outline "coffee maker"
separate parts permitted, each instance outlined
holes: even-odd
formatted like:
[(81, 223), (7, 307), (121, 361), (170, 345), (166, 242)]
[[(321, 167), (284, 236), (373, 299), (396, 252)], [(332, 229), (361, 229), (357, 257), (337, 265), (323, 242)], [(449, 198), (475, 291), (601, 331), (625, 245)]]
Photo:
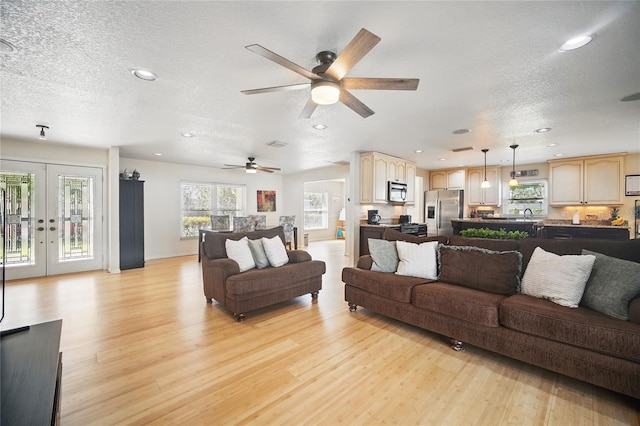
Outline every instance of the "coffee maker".
[(378, 210), (368, 210), (367, 219), (367, 223), (370, 224), (379, 224), (381, 218), (378, 213)]

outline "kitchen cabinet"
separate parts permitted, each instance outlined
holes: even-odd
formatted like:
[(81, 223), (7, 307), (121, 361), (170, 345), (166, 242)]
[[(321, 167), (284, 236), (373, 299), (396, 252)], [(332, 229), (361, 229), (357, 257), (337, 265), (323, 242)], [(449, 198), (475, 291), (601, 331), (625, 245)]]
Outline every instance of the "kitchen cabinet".
[(491, 188), (481, 188), (482, 181), (484, 180), (484, 168), (469, 169), (467, 173), (467, 180), (466, 195), (469, 206), (478, 206), (482, 205), (501, 206), (501, 198), (500, 167), (487, 167), (486, 172), (486, 176), (491, 185)]
[(452, 169), (450, 170), (441, 170), (430, 172), (429, 178), (430, 188), (432, 190), (442, 190), (465, 189), (465, 169)]
[(570, 239), (579, 238), (596, 239), (619, 240), (629, 240), (629, 229), (621, 227), (592, 227), (580, 225), (570, 226), (547, 226), (543, 229), (544, 237), (550, 239)]
[(624, 155), (618, 155), (581, 158), (567, 160), (549, 161), (549, 204), (553, 206), (576, 205), (590, 204), (595, 205), (622, 205), (624, 198)]
[(416, 167), (414, 163), (403, 160), (403, 159), (375, 152), (367, 152), (360, 155), (360, 180), (361, 184), (360, 199), (360, 203), (365, 204), (387, 204), (387, 181), (396, 181), (408, 184), (408, 194), (407, 203), (414, 203), (415, 181)]

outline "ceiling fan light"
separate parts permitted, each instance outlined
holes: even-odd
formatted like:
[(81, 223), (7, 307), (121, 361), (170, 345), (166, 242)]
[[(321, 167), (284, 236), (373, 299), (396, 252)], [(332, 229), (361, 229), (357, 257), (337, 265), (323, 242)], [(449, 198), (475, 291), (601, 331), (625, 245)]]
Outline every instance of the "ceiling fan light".
[(320, 105), (329, 105), (334, 104), (339, 101), (340, 93), (340, 88), (338, 84), (331, 81), (319, 81), (312, 84), (311, 95), (313, 102)]
[(258, 171), (254, 168), (246, 168), (245, 171), (246, 173), (251, 174), (256, 174), (257, 172)]

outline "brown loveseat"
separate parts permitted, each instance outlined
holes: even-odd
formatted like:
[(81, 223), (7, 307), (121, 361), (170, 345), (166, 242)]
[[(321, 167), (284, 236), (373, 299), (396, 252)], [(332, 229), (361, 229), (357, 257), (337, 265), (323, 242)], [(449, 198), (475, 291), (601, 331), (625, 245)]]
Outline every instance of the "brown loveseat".
[[(461, 350), (464, 342), (621, 393), (640, 399), (640, 294), (628, 304), (628, 320), (618, 319), (583, 306), (572, 308), (523, 294), (515, 286), (508, 290), (488, 283), (487, 276), (500, 276), (500, 262), (485, 257), (479, 261), (458, 259), (458, 266), (444, 263), (447, 259), (440, 258), (439, 280), (402, 276), (393, 273), (371, 271), (372, 257), (368, 255), (360, 258), (356, 268), (343, 268), (342, 279), (345, 284), (345, 298), (351, 311), (355, 311), (358, 305), (379, 313), (451, 338), (455, 349)], [(640, 263), (640, 240), (616, 241), (592, 240), (553, 240), (530, 238), (521, 241), (476, 239), (453, 236), (448, 241), (440, 236), (440, 252), (455, 257), (467, 250), (477, 252), (467, 246), (486, 248), (479, 256), (500, 257), (494, 252), (518, 251), (521, 255), (521, 277), (524, 272), (536, 247), (558, 254), (580, 254), (585, 249), (613, 257)], [(404, 235), (388, 229), (383, 236), (388, 240), (407, 240)], [(426, 242), (434, 239), (410, 237), (415, 242)], [(457, 283), (446, 282), (443, 278)]]
[(204, 295), (208, 304), (214, 299), (229, 311), (233, 312), (238, 322), (244, 320), (247, 312), (253, 310), (289, 300), (308, 293), (316, 300), (322, 287), (322, 276), (326, 270), (324, 261), (312, 260), (308, 252), (301, 250), (287, 250), (288, 264), (277, 267), (268, 266), (262, 269), (252, 269), (241, 272), (237, 262), (227, 257), (225, 242), (228, 238), (237, 241), (246, 236), (251, 240), (278, 237), (284, 242), (284, 229), (280, 226), (271, 229), (249, 232), (235, 233), (205, 232), (201, 246)]

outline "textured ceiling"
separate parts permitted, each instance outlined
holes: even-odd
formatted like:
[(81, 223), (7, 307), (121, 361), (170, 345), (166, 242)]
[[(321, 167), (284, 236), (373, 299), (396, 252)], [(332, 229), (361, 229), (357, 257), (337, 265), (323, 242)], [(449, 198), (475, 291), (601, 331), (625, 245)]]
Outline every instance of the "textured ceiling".
[[(517, 163), (543, 162), (562, 152), (566, 157), (624, 151), (640, 153), (640, 102), (620, 102), (621, 98), (640, 91), (640, 1), (536, 2), (273, 2), (91, 1), (63, 2), (1, 0), (0, 37), (17, 47), (14, 53), (1, 53), (1, 137), (16, 139), (37, 139), (36, 123), (49, 125), (48, 142), (100, 147), (119, 146), (124, 157), (220, 167), (225, 163), (243, 164), (251, 154), (262, 165), (280, 167), (289, 173), (349, 160), (351, 151), (375, 150), (416, 161), (419, 167), (429, 169), (483, 164), (482, 148), (489, 148), (488, 165), (511, 161), (510, 145), (518, 142)], [(355, 91), (351, 92), (376, 112), (365, 120), (341, 104), (318, 107), (310, 120), (297, 119), (309, 95), (303, 90), (245, 96), (240, 90), (306, 82), (305, 78), (243, 48), (255, 42), (310, 70), (315, 64), (315, 53), (325, 49), (339, 53), (363, 26), (383, 40), (348, 73), (348, 77), (400, 77), (421, 79), (417, 91)], [(562, 53), (557, 49), (567, 38), (586, 33), (594, 34), (593, 42), (580, 50)], [(148, 83), (130, 75), (133, 68), (151, 69), (160, 79)], [(276, 140), (289, 144), (282, 148), (271, 148), (266, 143)], [(451, 149), (472, 146), (474, 150), (454, 154)], [(551, 133), (535, 134), (534, 129), (551, 126)], [(469, 134), (453, 135), (452, 130), (470, 128)], [(311, 127), (319, 122), (329, 127), (321, 132)], [(191, 140), (180, 136), (181, 131), (196, 134)]]

